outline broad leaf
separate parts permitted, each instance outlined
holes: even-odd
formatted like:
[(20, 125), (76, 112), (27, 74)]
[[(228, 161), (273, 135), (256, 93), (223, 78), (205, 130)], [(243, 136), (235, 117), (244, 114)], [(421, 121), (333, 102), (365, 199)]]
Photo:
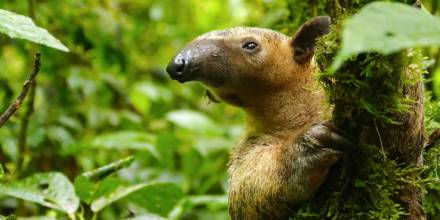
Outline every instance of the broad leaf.
[[(91, 171), (86, 172), (79, 175), (75, 179), (74, 184), (76, 193), (81, 200), (88, 204), (90, 204), (96, 196), (100, 196), (98, 190), (102, 192), (100, 181), (111, 174), (121, 169), (129, 166), (134, 160), (134, 156), (130, 156), (114, 162)], [(104, 189), (108, 181), (101, 185)], [(119, 182), (115, 183), (112, 184), (118, 186)]]
[(171, 112), (167, 114), (167, 119), (177, 125), (183, 128), (187, 129), (191, 131), (201, 132), (210, 131), (215, 131), (216, 127), (214, 123), (206, 116), (201, 113), (189, 110), (177, 110)]
[[(167, 103), (171, 102), (173, 97), (170, 89), (151, 82), (141, 82), (134, 84), (131, 90), (129, 95), (131, 103), (132, 103), (134, 108), (141, 112), (145, 114), (150, 114), (155, 112), (150, 112), (150, 110), (155, 110), (159, 107), (160, 103)], [(152, 105), (156, 108), (151, 109)]]
[(166, 216), (173, 208), (182, 197), (183, 195), (179, 187), (174, 184), (168, 183), (156, 183), (152, 184), (144, 183), (129, 186), (123, 183), (119, 180), (110, 178), (105, 180), (101, 183), (100, 188), (97, 193), (97, 198), (91, 204), (92, 211), (97, 212), (101, 210), (116, 201), (127, 196), (130, 200), (147, 209), (151, 212), (159, 215)]
[(99, 135), (92, 140), (89, 147), (101, 148), (122, 149), (149, 150), (152, 155), (158, 158), (159, 154), (154, 146), (155, 141), (155, 137), (149, 133), (136, 131), (120, 131), (116, 132), (112, 132)]
[(66, 46), (62, 44), (59, 40), (54, 37), (46, 30), (35, 25), (35, 23), (28, 17), (4, 10), (0, 9), (0, 32), (5, 34), (13, 38), (19, 38), (28, 40), (37, 43), (41, 44), (63, 51), (68, 52), (69, 50)]
[(378, 52), (382, 54), (389, 54), (405, 48), (420, 46), (440, 45), (440, 19), (429, 14), (417, 8), (405, 4), (388, 2), (375, 2), (366, 6), (359, 12), (345, 22), (342, 34), (342, 46), (329, 72), (333, 72), (339, 68), (345, 60), (354, 55), (366, 52)]
[(112, 203), (138, 190), (146, 186), (148, 184), (140, 184), (129, 186), (116, 179), (110, 179), (113, 181), (109, 181), (106, 179), (100, 184), (100, 188), (98, 193), (97, 194), (99, 197), (92, 202), (91, 205), (91, 210), (95, 212), (97, 212), (101, 210)]
[(157, 183), (153, 184), (147, 185), (135, 193), (131, 194), (129, 197), (130, 200), (143, 207), (153, 213), (158, 214), (162, 216), (166, 216), (174, 207), (183, 196), (183, 194), (180, 188), (174, 184), (170, 183)]
[(86, 204), (90, 204), (92, 201), (97, 190), (99, 185), (97, 183), (93, 183), (90, 179), (83, 175), (80, 175), (75, 178), (74, 185), (75, 190), (76, 194), (80, 199), (82, 201), (86, 203)]
[(221, 137), (207, 137), (209, 138), (203, 137), (201, 137), (195, 140), (194, 141), (194, 148), (197, 149), (200, 154), (204, 156), (208, 156), (211, 153), (217, 152), (220, 150), (229, 150), (234, 144), (234, 142), (228, 139)]
[(47, 173), (38, 173), (26, 178), (22, 180), (12, 182), (5, 184), (0, 187), (0, 194), (2, 194), (38, 203), (45, 206), (63, 211), (68, 213), (72, 213), (76, 211), (79, 205), (79, 200), (76, 196), (72, 184), (62, 173), (56, 172), (49, 172)]

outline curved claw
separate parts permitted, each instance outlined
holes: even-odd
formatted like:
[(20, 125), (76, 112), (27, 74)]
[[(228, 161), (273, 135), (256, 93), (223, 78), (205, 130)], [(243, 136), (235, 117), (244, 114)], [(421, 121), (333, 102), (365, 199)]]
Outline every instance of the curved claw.
[(315, 139), (319, 142), (319, 146), (323, 146), (341, 151), (342, 152), (351, 156), (357, 146), (354, 142), (349, 139), (347, 135), (346, 135), (329, 122), (321, 122), (314, 125), (308, 130), (307, 134)]

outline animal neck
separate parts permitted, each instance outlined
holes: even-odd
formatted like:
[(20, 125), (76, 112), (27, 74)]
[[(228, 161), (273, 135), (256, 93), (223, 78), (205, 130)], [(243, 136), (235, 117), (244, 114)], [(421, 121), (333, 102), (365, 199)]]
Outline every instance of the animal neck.
[[(244, 133), (248, 136), (254, 136), (260, 134), (272, 135), (275, 136), (288, 134), (294, 131), (298, 131), (310, 124), (322, 119), (326, 114), (329, 109), (325, 107), (323, 91), (314, 78), (314, 76), (308, 79), (301, 79), (305, 82), (292, 82), (289, 87), (280, 91), (266, 93), (245, 108), (247, 115), (246, 132)], [(304, 85), (299, 87), (296, 85)]]

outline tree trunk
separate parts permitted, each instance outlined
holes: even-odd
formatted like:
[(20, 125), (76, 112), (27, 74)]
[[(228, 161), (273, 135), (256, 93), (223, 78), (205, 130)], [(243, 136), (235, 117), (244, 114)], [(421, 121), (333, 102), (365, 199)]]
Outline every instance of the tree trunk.
[[(338, 186), (331, 189), (330, 195), (324, 198), (318, 198), (312, 204), (301, 210), (293, 219), (310, 218), (305, 216), (319, 215), (318, 219), (328, 218), (335, 219), (426, 219), (421, 203), (422, 197), (422, 186), (420, 174), (423, 163), (422, 154), (424, 141), (423, 110), (423, 87), (419, 52), (411, 50), (407, 50), (387, 56), (375, 54), (362, 54), (346, 63), (335, 75), (320, 77), (327, 91), (330, 102), (334, 105), (333, 120), (335, 124), (350, 135), (359, 147), (354, 155), (350, 155), (355, 165), (350, 175), (344, 177), (352, 180), (340, 180)], [(332, 17), (334, 25), (334, 32), (321, 41), (322, 50), (317, 51), (316, 59), (322, 70), (329, 66), (332, 62), (340, 41), (341, 21), (348, 16), (354, 13), (364, 5), (372, 1), (362, 0), (358, 1), (332, 0), (310, 1), (307, 7), (299, 1), (288, 1), (290, 10), (295, 16), (295, 11), (302, 10), (300, 16), (309, 17), (326, 14)], [(411, 5), (415, 2), (400, 1)], [(384, 209), (393, 209), (390, 213)]]

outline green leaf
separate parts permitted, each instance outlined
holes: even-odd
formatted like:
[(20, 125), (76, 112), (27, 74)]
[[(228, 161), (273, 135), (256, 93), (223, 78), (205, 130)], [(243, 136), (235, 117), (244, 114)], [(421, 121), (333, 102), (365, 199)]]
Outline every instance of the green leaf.
[(365, 188), (366, 187), (366, 183), (363, 181), (359, 179), (355, 179), (355, 187), (361, 188)]
[(129, 195), (128, 199), (134, 202), (154, 213), (164, 216), (169, 213), (172, 209), (182, 197), (183, 195), (179, 187), (174, 184), (168, 183), (153, 183), (155, 184), (143, 183), (129, 186), (118, 179), (112, 178), (107, 178), (100, 184), (98, 192), (96, 194), (97, 199), (94, 200), (91, 204), (91, 211), (97, 212), (101, 210), (114, 202), (123, 198)]
[(130, 186), (123, 184), (121, 180), (115, 179), (110, 178), (105, 180), (101, 183), (100, 188), (97, 193), (97, 198), (91, 204), (91, 209), (93, 212), (97, 212), (116, 201), (148, 185), (144, 183)]
[(188, 199), (190, 203), (196, 206), (198, 205), (211, 204), (209, 205), (215, 204), (219, 206), (227, 206), (228, 202), (228, 196), (226, 195), (204, 195), (200, 196), (189, 196)]
[(128, 167), (134, 160), (134, 156), (130, 156), (109, 164), (91, 171), (85, 172), (77, 176), (74, 181), (75, 191), (79, 198), (86, 203), (89, 204), (92, 202), (95, 197), (95, 194), (101, 185), (96, 182), (98, 182), (113, 173), (125, 167)]
[(62, 173), (56, 172), (49, 172), (47, 173), (38, 173), (26, 178), (22, 180), (12, 182), (5, 184), (0, 187), (0, 194), (2, 194), (38, 203), (45, 206), (69, 213), (74, 213), (77, 209), (79, 205), (79, 200), (74, 193), (74, 189), (71, 183)]
[(206, 116), (201, 113), (189, 110), (177, 110), (171, 112), (167, 114), (167, 119), (171, 122), (183, 128), (187, 129), (191, 131), (200, 132), (210, 131), (214, 131), (216, 127), (214, 123)]
[(82, 201), (86, 203), (86, 204), (90, 204), (92, 201), (94, 197), (95, 193), (98, 188), (99, 184), (93, 183), (90, 179), (83, 175), (80, 175), (75, 178), (74, 185), (75, 190), (76, 194), (80, 199)]
[(155, 137), (149, 133), (136, 131), (120, 131), (116, 132), (111, 132), (99, 135), (94, 138), (90, 143), (91, 147), (97, 148), (120, 149), (148, 150), (155, 157), (159, 158), (159, 154), (156, 149), (154, 145), (155, 141)]
[(140, 87), (135, 87), (130, 93), (129, 95), (131, 102), (136, 109), (137, 110), (142, 113), (145, 114), (147, 114), (150, 110), (152, 103), (151, 105), (150, 97), (147, 95), (145, 93)]
[(147, 185), (135, 193), (129, 196), (129, 200), (134, 202), (139, 205), (145, 208), (151, 212), (162, 216), (166, 216), (170, 212), (183, 196), (181, 189), (177, 185), (170, 183), (158, 183), (154, 184)]
[(344, 28), (342, 35), (342, 46), (331, 67), (329, 72), (335, 72), (349, 57), (366, 52), (376, 52), (387, 55), (405, 48), (420, 46), (440, 45), (440, 19), (429, 14), (417, 8), (400, 3), (384, 2), (373, 2), (365, 7), (352, 17), (345, 21)]
[(51, 35), (48, 31), (35, 25), (35, 23), (28, 17), (4, 10), (0, 9), (0, 32), (5, 34), (13, 38), (19, 38), (24, 39), (51, 47), (65, 52), (70, 50), (57, 39)]
[(0, 164), (0, 178), (1, 180), (4, 176), (5, 175), (4, 170), (2, 164)]
[(0, 220), (17, 220), (17, 218), (14, 214), (10, 214), (12, 215), (4, 216), (0, 215)]
[(195, 149), (197, 149), (200, 154), (206, 157), (207, 156), (212, 153), (217, 152), (221, 150), (230, 150), (231, 146), (233, 146), (234, 142), (229, 139), (228, 139), (221, 137), (207, 137), (209, 138), (203, 137), (202, 137), (195, 139), (193, 145)]
[[(150, 110), (154, 110), (158, 107), (159, 103), (168, 103), (172, 101), (173, 95), (170, 90), (170, 89), (151, 82), (139, 82), (134, 85), (129, 94), (130, 100), (133, 106), (140, 112), (146, 114), (150, 113)], [(153, 105), (156, 108), (152, 109)]]

